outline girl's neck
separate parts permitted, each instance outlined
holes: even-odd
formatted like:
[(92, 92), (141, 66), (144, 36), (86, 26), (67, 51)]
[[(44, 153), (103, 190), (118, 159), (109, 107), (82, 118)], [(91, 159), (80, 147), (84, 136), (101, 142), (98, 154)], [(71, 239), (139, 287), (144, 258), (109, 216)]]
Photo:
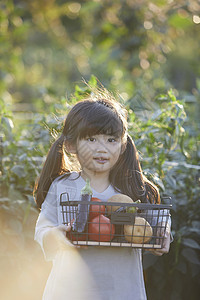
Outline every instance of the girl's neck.
[(89, 178), (91, 187), (96, 191), (100, 193), (106, 190), (110, 184), (109, 179), (109, 174), (105, 175), (106, 174), (96, 173), (92, 173), (91, 175), (89, 171), (85, 172), (84, 169), (81, 173), (81, 177), (85, 180), (88, 178)]

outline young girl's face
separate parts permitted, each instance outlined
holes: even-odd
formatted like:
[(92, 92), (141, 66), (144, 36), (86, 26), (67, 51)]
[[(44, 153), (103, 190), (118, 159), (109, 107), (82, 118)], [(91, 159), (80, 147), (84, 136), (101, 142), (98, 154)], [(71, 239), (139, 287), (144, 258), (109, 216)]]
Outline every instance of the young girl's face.
[(110, 170), (116, 163), (121, 153), (121, 149), (122, 145), (121, 138), (117, 138), (111, 135), (99, 134), (100, 135), (95, 135), (78, 140), (76, 147), (77, 156), (83, 171), (95, 173), (104, 173), (109, 174)]

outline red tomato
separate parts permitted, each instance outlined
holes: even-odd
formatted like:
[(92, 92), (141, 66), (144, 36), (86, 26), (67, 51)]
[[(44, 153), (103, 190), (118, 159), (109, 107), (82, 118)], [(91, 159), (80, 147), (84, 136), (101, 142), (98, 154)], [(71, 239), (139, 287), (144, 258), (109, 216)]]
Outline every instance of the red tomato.
[(111, 224), (110, 219), (106, 217), (103, 215), (98, 215), (98, 216), (92, 219), (91, 222), (88, 223), (88, 234), (89, 240), (96, 241), (103, 241), (101, 242), (111, 241), (113, 237), (115, 232), (115, 228), (113, 224)]
[[(86, 235), (87, 234), (83, 233), (76, 234), (71, 231), (67, 232), (66, 231), (66, 236), (69, 240), (74, 241), (85, 241), (86, 239)], [(73, 218), (70, 223), (73, 224), (74, 220)]]
[[(102, 215), (100, 214), (105, 214), (105, 205), (92, 205), (91, 203), (89, 213), (89, 219), (91, 220), (97, 216)], [(92, 198), (91, 201), (97, 202), (101, 202), (101, 200), (97, 198)]]

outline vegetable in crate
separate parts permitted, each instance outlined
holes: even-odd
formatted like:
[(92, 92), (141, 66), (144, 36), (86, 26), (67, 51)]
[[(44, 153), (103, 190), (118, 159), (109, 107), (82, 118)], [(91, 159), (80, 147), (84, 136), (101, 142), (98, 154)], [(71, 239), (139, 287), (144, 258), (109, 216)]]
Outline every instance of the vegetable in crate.
[[(66, 236), (69, 240), (74, 241), (85, 241), (87, 236), (86, 237), (86, 233), (80, 233), (74, 232), (71, 230), (72, 231), (66, 232)], [(71, 223), (71, 225), (73, 224), (74, 220), (73, 218), (70, 223)]]
[(152, 228), (150, 225), (144, 218), (135, 216), (135, 220), (134, 225), (124, 225), (124, 236), (127, 241), (131, 243), (135, 243), (140, 244), (146, 243), (151, 240), (152, 236), (153, 233)]
[(77, 232), (80, 233), (84, 232), (86, 223), (87, 223), (89, 212), (89, 202), (91, 201), (92, 195), (92, 191), (90, 185), (89, 179), (86, 179), (86, 184), (82, 190), (81, 191), (81, 197), (80, 204), (78, 204), (78, 209), (75, 221), (74, 222), (72, 225), (72, 230)]
[(117, 202), (125, 204), (126, 203), (134, 203), (132, 199), (128, 196), (123, 194), (118, 194), (114, 195), (108, 199), (107, 211), (109, 215), (113, 212), (114, 212), (122, 206), (116, 205), (117, 206), (113, 205), (109, 205), (109, 203), (117, 203)]
[[(100, 205), (102, 204), (96, 205), (90, 204), (89, 216), (89, 220), (91, 220), (101, 214), (103, 214), (104, 216), (105, 212), (105, 205)], [(97, 202), (97, 203), (101, 202), (101, 200), (97, 198), (94, 198), (94, 197), (90, 200), (93, 202)]]
[[(128, 207), (127, 210), (128, 213), (136, 213), (138, 209), (138, 207), (134, 206), (130, 207)], [(133, 203), (141, 203), (141, 200), (138, 199), (138, 200)]]
[(115, 230), (115, 226), (112, 224), (111, 223), (110, 219), (101, 214), (91, 220), (88, 224), (88, 236), (89, 240), (94, 241), (104, 242), (108, 242), (111, 241), (114, 236)]

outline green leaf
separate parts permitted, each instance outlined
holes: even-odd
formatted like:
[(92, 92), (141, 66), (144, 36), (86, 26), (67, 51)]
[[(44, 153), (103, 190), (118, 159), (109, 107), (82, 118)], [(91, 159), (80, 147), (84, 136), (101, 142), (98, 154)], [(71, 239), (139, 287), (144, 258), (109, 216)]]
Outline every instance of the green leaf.
[(200, 260), (198, 256), (197, 255), (196, 251), (192, 249), (188, 248), (184, 248), (181, 253), (186, 259), (189, 262), (195, 264), (200, 265)]
[(185, 238), (183, 239), (182, 240), (182, 244), (191, 248), (197, 249), (200, 250), (200, 245), (194, 240), (189, 238)]
[(192, 22), (190, 18), (188, 17), (183, 16), (179, 14), (176, 14), (172, 15), (169, 19), (169, 24), (174, 27), (178, 29), (178, 28), (183, 29), (185, 29), (191, 26), (192, 26)]
[(166, 181), (169, 185), (171, 187), (174, 189), (176, 188), (177, 184), (176, 185), (176, 180), (170, 175), (166, 175), (165, 179)]
[(154, 175), (153, 178), (153, 180), (157, 186), (158, 185), (162, 190), (163, 191), (165, 191), (165, 187), (162, 181), (158, 176)]
[(168, 99), (167, 95), (165, 94), (160, 94), (162, 95), (158, 95), (156, 98), (156, 100), (161, 101), (167, 101)]
[(13, 120), (12, 122), (11, 118), (6, 117), (2, 117), (1, 119), (1, 123), (5, 129), (9, 132), (13, 132), (12, 131), (14, 127)]
[(168, 95), (169, 95), (171, 101), (174, 102), (176, 101), (176, 98), (172, 90), (172, 89), (168, 91)]
[(91, 76), (89, 82), (88, 81), (89, 86), (94, 87), (98, 86), (97, 85), (97, 80), (96, 76), (92, 75)]
[(30, 146), (30, 142), (27, 140), (21, 140), (18, 142), (18, 146), (22, 147), (26, 147), (25, 148)]
[(25, 173), (24, 171), (24, 167), (20, 165), (16, 165), (12, 167), (11, 170), (11, 171), (19, 177), (24, 177)]
[(23, 154), (19, 156), (19, 161), (22, 161), (20, 162), (27, 160), (27, 153), (23, 153)]
[[(164, 152), (161, 152), (159, 155), (159, 165), (163, 165), (163, 164), (165, 161), (166, 157)], [(158, 143), (157, 147), (158, 147), (162, 148), (163, 146), (163, 145)]]
[(153, 120), (157, 119), (161, 114), (162, 116), (162, 112), (163, 113), (161, 109), (158, 109), (153, 115), (151, 118)]
[(151, 143), (154, 143), (155, 141), (155, 137), (153, 133), (151, 132), (150, 131), (149, 136)]

